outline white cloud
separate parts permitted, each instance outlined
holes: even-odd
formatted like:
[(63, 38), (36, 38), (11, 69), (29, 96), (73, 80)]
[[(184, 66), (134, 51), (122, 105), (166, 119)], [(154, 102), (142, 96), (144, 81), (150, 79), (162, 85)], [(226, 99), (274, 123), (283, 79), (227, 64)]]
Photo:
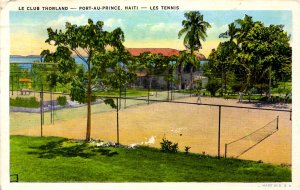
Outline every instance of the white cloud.
[(118, 18), (120, 19), (112, 18), (110, 18), (104, 21), (104, 26), (113, 27), (121, 27), (123, 26), (123, 22), (122, 19)]
[(56, 20), (52, 20), (46, 24), (48, 28), (49, 27), (50, 27), (54, 29), (63, 29), (65, 28), (65, 24), (66, 22), (70, 22), (72, 24), (81, 25), (86, 24), (88, 20), (85, 15), (81, 15), (79, 16), (61, 16)]
[(177, 33), (180, 29), (180, 24), (176, 23), (160, 23), (150, 26), (150, 31), (155, 32), (166, 32), (177, 31)]
[(124, 28), (126, 28), (126, 27), (122, 19), (112, 18), (108, 18), (110, 19), (107, 19), (103, 21), (104, 23), (103, 29), (109, 31), (111, 31), (117, 28), (118, 27), (120, 27), (124, 32)]
[(223, 26), (218, 26), (214, 23), (210, 23), (211, 27), (212, 28), (207, 29), (207, 34), (208, 38), (213, 39), (214, 37), (214, 39), (219, 37), (220, 34), (226, 32), (228, 29), (228, 24), (222, 25)]
[(138, 30), (147, 31), (152, 33), (163, 32), (170, 33), (175, 31), (177, 33), (180, 29), (181, 25), (177, 23), (157, 23), (155, 24), (141, 24), (136, 26)]

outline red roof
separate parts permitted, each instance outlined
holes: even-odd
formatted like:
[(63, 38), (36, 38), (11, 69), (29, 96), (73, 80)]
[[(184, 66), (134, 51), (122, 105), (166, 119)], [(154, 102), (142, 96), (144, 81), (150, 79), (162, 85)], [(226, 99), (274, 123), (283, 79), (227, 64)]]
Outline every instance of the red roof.
[(173, 56), (173, 55), (178, 56), (180, 51), (175, 49), (167, 48), (127, 48), (128, 52), (133, 56), (138, 56), (143, 53), (145, 52), (149, 52), (153, 54), (159, 54), (159, 53), (163, 55), (168, 57)]
[[(180, 52), (180, 50), (178, 50), (170, 48), (127, 48), (127, 51), (133, 56), (138, 56), (143, 53), (146, 52), (150, 52), (152, 54), (161, 54), (168, 57), (175, 55), (175, 56), (179, 56)], [(199, 58), (198, 59), (202, 60), (206, 59), (205, 56), (199, 53), (195, 55)]]

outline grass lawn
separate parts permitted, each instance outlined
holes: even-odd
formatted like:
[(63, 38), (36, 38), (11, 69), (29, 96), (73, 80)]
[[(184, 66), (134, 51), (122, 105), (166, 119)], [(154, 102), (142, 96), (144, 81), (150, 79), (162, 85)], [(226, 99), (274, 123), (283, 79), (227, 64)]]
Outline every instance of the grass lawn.
[[(133, 89), (127, 88), (129, 89), (126, 89), (126, 96), (129, 97), (133, 97), (148, 96), (148, 90), (146, 89)], [(109, 91), (95, 92), (96, 95), (105, 96), (109, 96), (118, 97), (120, 92), (118, 91), (120, 90), (107, 90)], [(123, 92), (122, 90), (122, 96), (124, 96), (125, 94), (124, 90)]]
[(134, 148), (98, 147), (89, 143), (85, 143), (67, 139), (54, 137), (43, 137), (11, 136), (10, 146), (11, 150), (10, 158), (11, 164), (10, 168), (11, 174), (19, 174), (19, 180), (22, 182), (63, 182), (80, 181), (85, 182), (89, 181), (100, 182), (284, 182), (291, 181), (291, 169), (287, 167), (277, 166), (251, 161), (245, 161), (234, 159), (217, 158), (196, 154), (174, 153), (163, 153), (157, 149), (145, 147)]

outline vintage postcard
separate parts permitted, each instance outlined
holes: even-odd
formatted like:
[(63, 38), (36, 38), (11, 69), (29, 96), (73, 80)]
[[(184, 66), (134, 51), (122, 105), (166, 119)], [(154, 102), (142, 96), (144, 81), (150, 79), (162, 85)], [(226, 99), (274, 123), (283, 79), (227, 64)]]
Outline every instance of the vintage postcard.
[(300, 167), (298, 106), (299, 82), (299, 16), (300, 4), (296, 1), (229, 1), (138, 1), (134, 0), (120, 1), (25, 1), (4, 1), (1, 5), (1, 109), (1, 189), (142, 189), (287, 189), (300, 190)]

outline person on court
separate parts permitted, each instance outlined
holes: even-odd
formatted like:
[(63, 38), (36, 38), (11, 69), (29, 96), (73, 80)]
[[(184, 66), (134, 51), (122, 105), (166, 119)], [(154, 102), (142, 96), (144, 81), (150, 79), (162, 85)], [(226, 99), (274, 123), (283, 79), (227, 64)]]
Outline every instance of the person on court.
[(199, 91), (197, 101), (198, 104), (201, 103), (201, 93)]
[(242, 102), (243, 100), (243, 93), (241, 92), (239, 92), (239, 102)]

